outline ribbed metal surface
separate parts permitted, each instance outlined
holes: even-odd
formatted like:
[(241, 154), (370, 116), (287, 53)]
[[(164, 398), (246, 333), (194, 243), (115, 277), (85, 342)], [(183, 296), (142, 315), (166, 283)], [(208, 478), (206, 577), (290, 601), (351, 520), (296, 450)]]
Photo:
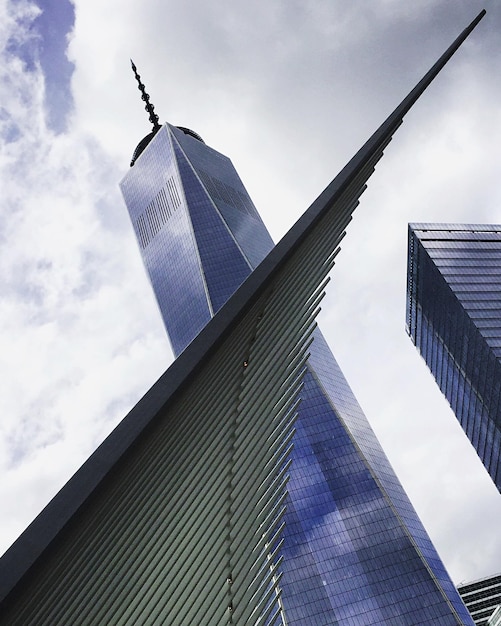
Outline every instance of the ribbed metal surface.
[(335, 251), (377, 155), (309, 236), (298, 246), (284, 267), (189, 386), (106, 481), (80, 513), (78, 522), (60, 537), (50, 556), (32, 577), (28, 592), (13, 609), (6, 623), (25, 624), (249, 624), (284, 623), (280, 605), (280, 536), (289, 457), (297, 399), (307, 354), (307, 347)]
[(165, 408), (165, 413), (80, 511), (78, 522), (61, 535), (48, 558), (37, 569), (19, 603), (15, 604), (6, 624), (266, 624), (269, 615), (278, 623), (283, 623), (279, 600), (280, 529), (287, 478), (287, 464), (295, 414), (294, 409), (304, 368), (307, 347), (326, 276), (332, 266), (334, 254), (363, 186), (380, 154), (379, 150), (337, 201), (335, 206), (297, 247), (287, 263), (176, 402)]

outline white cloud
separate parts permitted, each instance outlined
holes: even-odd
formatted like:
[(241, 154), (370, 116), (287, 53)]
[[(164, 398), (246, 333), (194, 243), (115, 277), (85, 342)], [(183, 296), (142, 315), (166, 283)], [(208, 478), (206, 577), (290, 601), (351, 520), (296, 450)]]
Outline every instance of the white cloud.
[[(2, 349), (0, 359), (6, 393), (2, 393), (0, 433), (2, 484), (0, 488), (5, 508), (10, 511), (8, 527), (1, 535), (4, 549), (88, 455), (160, 373), (169, 357), (165, 340), (155, 341), (161, 323), (141, 310), (141, 301), (153, 298), (141, 285), (144, 279), (116, 183), (121, 173), (93, 137), (81, 130), (58, 136), (46, 128), (43, 112), (44, 80), (39, 67), (30, 68), (4, 51), (6, 73), (0, 82), (1, 96), (20, 131), (16, 139), (4, 145), (0, 162), (3, 196), (2, 203), (4, 252), (0, 260)], [(17, 43), (22, 46), (22, 33), (18, 29), (21, 4), (15, 6), (16, 12), (7, 22), (15, 30)], [(26, 5), (20, 21), (26, 22), (26, 37), (30, 37), (29, 21), (37, 14)], [(10, 33), (4, 28), (4, 42)]]

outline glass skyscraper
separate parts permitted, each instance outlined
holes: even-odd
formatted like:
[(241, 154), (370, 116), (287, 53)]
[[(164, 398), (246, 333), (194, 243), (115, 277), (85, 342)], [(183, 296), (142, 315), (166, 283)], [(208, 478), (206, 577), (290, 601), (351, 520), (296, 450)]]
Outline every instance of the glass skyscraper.
[[(444, 625), (473, 624), (470, 617), (322, 335), (316, 332), (301, 396), (302, 400), (296, 425), (289, 481), (281, 583), (283, 622), (289, 626), (310, 625)], [(195, 132), (168, 125), (159, 127), (138, 145), (131, 168), (120, 184), (140, 248), (175, 355), (179, 355), (272, 248), (273, 243), (229, 159), (205, 145)], [(268, 349), (273, 357), (273, 344)]]
[(458, 590), (464, 602), (472, 616), (476, 626), (494, 626), (501, 617), (501, 574), (488, 577), (475, 581), (459, 585)]
[(407, 330), (450, 404), (460, 423), (498, 489), (501, 489), (501, 225), (409, 224), (409, 237), (407, 307)]

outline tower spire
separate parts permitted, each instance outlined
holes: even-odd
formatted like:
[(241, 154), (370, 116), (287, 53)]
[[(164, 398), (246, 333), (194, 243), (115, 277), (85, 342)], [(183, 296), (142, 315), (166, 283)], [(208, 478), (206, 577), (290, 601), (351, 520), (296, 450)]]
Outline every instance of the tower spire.
[(149, 119), (153, 126), (153, 131), (156, 132), (160, 128), (159, 119), (158, 115), (154, 112), (154, 106), (150, 102), (150, 97), (148, 93), (146, 93), (145, 86), (141, 81), (140, 75), (138, 74), (137, 69), (134, 63), (131, 58), (131, 65), (136, 79), (138, 83), (138, 88), (141, 92), (141, 96), (142, 100), (146, 103), (145, 108), (149, 115)]

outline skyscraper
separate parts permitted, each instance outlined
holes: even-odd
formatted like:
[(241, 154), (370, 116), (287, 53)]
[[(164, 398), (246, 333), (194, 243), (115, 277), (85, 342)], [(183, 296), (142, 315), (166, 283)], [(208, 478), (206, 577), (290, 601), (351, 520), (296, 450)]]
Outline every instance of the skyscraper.
[(472, 582), (459, 585), (458, 590), (463, 600), (474, 620), (476, 626), (494, 626), (495, 621), (489, 622), (489, 620), (497, 610), (496, 617), (498, 620), (501, 615), (501, 575), (497, 574)]
[[(402, 624), (412, 623), (418, 613), (421, 623), (455, 623), (468, 617), (443, 566), (321, 333), (317, 331), (312, 345), (308, 371), (305, 375), (292, 453), (285, 523), (281, 589), (285, 616), (290, 626), (307, 623), (326, 624), (365, 620), (369, 623), (388, 624), (398, 618)], [(179, 354), (272, 248), (273, 243), (229, 159), (207, 146), (196, 132), (166, 124), (161, 128), (141, 81), (133, 65), (154, 129), (139, 143), (132, 159), (132, 167), (120, 184), (139, 245), (175, 354)]]
[[(210, 266), (211, 287), (202, 281), (207, 306), (220, 309), (181, 352), (173, 364), (3, 557), (0, 563), (0, 616), (4, 624), (211, 624), (333, 624), (452, 625), (473, 624), (320, 335), (315, 337), (310, 369), (305, 365), (316, 313), (340, 240), (374, 167), (407, 112), (481, 18), (482, 12), (351, 160), (288, 233), (253, 270), (226, 303), (218, 305), (218, 272)], [(193, 246), (195, 221), (209, 226), (198, 234), (222, 242), (226, 232), (230, 261), (238, 240), (202, 183), (196, 152), (203, 147), (192, 133), (155, 125), (131, 171), (130, 193), (137, 205), (137, 219), (150, 208), (137, 230), (147, 247), (171, 225), (178, 254), (194, 254), (198, 263), (215, 257)], [(160, 178), (140, 166), (159, 154)], [(162, 168), (175, 156), (174, 181)], [(163, 262), (162, 256), (152, 255), (152, 272)], [(303, 396), (303, 415), (297, 419), (298, 394)], [(211, 175), (225, 183), (223, 174), (216, 170)]]
[(501, 491), (501, 227), (492, 225), (409, 224), (409, 239), (407, 305), (407, 331), (420, 352), (495, 484)]

